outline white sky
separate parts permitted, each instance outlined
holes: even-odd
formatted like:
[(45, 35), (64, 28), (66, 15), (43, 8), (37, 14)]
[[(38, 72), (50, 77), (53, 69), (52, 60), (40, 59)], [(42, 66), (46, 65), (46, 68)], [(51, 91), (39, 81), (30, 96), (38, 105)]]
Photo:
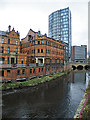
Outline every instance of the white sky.
[(17, 29), (20, 33), (20, 38), (24, 38), (27, 34), (30, 28), (37, 32), (39, 30), (40, 30), (42, 34), (47, 33), (48, 35), (48, 16), (53, 12), (57, 10), (59, 10), (68, 7), (70, 8), (72, 16), (72, 45), (79, 45), (88, 44), (88, 0), (0, 0), (0, 30), (5, 31), (8, 29), (8, 25), (11, 25), (12, 29), (14, 27), (17, 32)]

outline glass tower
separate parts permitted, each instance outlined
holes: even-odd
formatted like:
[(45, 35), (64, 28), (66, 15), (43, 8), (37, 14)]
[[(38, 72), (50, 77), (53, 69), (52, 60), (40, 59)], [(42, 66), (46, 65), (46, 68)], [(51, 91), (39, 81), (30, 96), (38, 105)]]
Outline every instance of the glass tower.
[(71, 56), (71, 12), (69, 8), (70, 7), (67, 8), (58, 10), (54, 12), (49, 15), (49, 37), (50, 37), (56, 40), (60, 40), (66, 43), (67, 45), (68, 43), (68, 47), (67, 47), (65, 52), (66, 52), (67, 55), (68, 53), (68, 58), (72, 57)]

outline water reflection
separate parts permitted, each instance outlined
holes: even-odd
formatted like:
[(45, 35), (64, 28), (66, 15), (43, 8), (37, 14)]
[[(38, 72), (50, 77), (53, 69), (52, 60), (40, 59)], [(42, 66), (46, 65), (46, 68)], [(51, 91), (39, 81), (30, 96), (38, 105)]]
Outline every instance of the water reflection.
[(72, 118), (74, 115), (79, 104), (84, 93), (84, 90), (86, 87), (87, 76), (85, 72), (80, 72), (80, 71), (78, 72), (73, 72), (66, 76), (62, 78), (59, 78), (55, 80), (48, 82), (42, 85), (39, 85), (39, 87), (31, 88), (33, 89), (29, 88), (25, 89), (16, 91), (15, 93), (3, 95), (3, 118), (41, 118), (49, 118), (47, 117), (56, 118)]

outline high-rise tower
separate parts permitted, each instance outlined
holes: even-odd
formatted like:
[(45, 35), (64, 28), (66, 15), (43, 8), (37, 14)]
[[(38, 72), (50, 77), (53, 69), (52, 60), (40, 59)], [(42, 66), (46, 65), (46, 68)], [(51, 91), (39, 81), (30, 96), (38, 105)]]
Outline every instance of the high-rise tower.
[(70, 7), (67, 8), (58, 10), (54, 12), (49, 15), (49, 37), (50, 37), (56, 40), (60, 40), (66, 43), (67, 45), (68, 43), (68, 47), (67, 47), (65, 52), (68, 54), (68, 58), (72, 57), (71, 56), (71, 42), (72, 44), (71, 40), (72, 42), (71, 37), (71, 12), (69, 8)]

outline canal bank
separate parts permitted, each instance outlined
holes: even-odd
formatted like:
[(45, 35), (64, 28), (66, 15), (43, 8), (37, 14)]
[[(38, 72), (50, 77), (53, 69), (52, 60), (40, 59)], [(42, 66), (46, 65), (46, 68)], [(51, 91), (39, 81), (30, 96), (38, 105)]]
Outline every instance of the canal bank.
[(2, 100), (2, 116), (7, 119), (9, 118), (13, 119), (18, 118), (34, 119), (35, 118), (41, 119), (42, 118), (52, 118), (50, 119), (59, 118), (73, 118), (84, 93), (83, 89), (87, 88), (86, 87), (86, 81), (87, 75), (86, 77), (86, 72), (82, 71), (73, 71), (66, 75), (61, 75), (63, 76), (56, 78), (58, 79), (51, 80), (47, 82), (42, 83), (32, 87), (27, 87), (22, 89), (16, 90), (15, 89), (7, 92), (8, 91), (4, 91), (3, 93)]
[(1, 87), (2, 90), (5, 91), (6, 91), (14, 89), (20, 89), (28, 87), (33, 87), (38, 85), (49, 81), (54, 80), (59, 77), (61, 77), (65, 75), (66, 75), (72, 71), (72, 69), (68, 69), (70, 70), (66, 70), (63, 72), (54, 73), (47, 76), (44, 76), (36, 78), (30, 79), (26, 81), (21, 81), (23, 82), (19, 81), (12, 83), (3, 83)]
[(75, 114), (74, 117), (76, 119), (80, 118), (85, 119), (90, 119), (90, 70), (88, 73), (88, 78), (87, 82), (88, 82), (86, 89), (81, 101)]

